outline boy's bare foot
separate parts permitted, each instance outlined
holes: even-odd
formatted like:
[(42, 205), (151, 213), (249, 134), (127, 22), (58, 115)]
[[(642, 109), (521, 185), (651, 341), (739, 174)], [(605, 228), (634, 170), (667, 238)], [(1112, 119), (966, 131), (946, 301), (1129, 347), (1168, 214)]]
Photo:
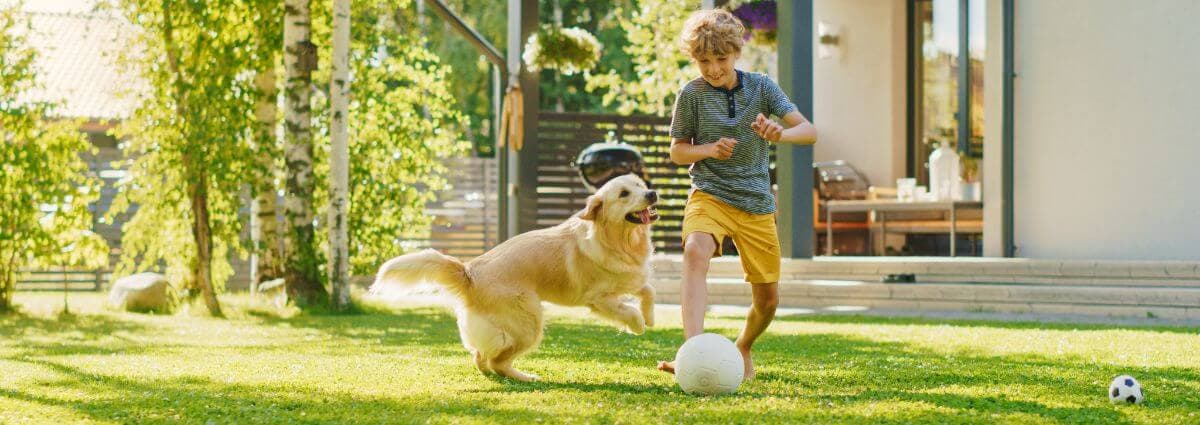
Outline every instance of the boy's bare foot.
[(755, 379), (756, 374), (751, 357), (751, 353), (749, 349), (745, 349), (739, 346), (739, 350), (743, 358), (745, 367), (744, 372), (744, 376), (743, 381), (749, 381)]
[(658, 370), (673, 374), (675, 373), (674, 361), (659, 361), (657, 368)]
[[(744, 376), (743, 381), (755, 380), (756, 374), (750, 354), (746, 351), (742, 351), (742, 355), (744, 360)], [(666, 373), (675, 374), (674, 362), (663, 361), (659, 361), (657, 369)]]

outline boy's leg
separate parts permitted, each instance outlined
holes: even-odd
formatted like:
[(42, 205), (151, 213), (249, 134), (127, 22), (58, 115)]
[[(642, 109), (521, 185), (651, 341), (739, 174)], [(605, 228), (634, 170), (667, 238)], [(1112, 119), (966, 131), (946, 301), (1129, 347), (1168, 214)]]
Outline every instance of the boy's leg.
[[(682, 281), (680, 291), (680, 301), (685, 341), (693, 336), (703, 333), (704, 325), (704, 317), (707, 306), (707, 282), (706, 278), (709, 267), (709, 262), (716, 251), (717, 246), (714, 235), (702, 232), (693, 232), (687, 235), (684, 245)], [(657, 367), (661, 370), (674, 373), (674, 361), (661, 361)]]
[[(733, 221), (727, 212), (733, 208), (721, 202), (711, 195), (698, 190), (691, 190), (685, 207), (682, 226), (683, 242), (683, 261), (682, 280), (680, 290), (680, 301), (685, 340), (704, 332), (704, 317), (707, 305), (707, 273), (709, 269), (709, 261), (715, 256), (721, 255), (719, 242), (730, 232), (730, 225)], [(674, 361), (663, 361), (658, 364), (659, 370), (674, 373)]]
[(741, 220), (741, 226), (732, 235), (735, 244), (738, 248), (746, 280), (752, 287), (752, 304), (747, 316), (746, 325), (736, 343), (743, 356), (745, 364), (745, 379), (754, 379), (755, 373), (751, 353), (754, 342), (766, 329), (773, 319), (779, 302), (780, 250), (774, 214), (754, 215), (749, 214)]
[(746, 325), (736, 341), (736, 345), (741, 352), (745, 363), (745, 379), (749, 380), (755, 378), (755, 372), (751, 356), (752, 347), (755, 341), (766, 329), (774, 318), (779, 301), (778, 282), (752, 284), (752, 305), (747, 317)]
[(704, 332), (704, 318), (707, 306), (707, 274), (709, 267), (709, 263), (716, 249), (716, 243), (713, 235), (700, 232), (693, 232), (687, 236), (683, 257), (684, 265), (682, 272), (681, 298), (680, 302), (681, 306), (685, 341)]

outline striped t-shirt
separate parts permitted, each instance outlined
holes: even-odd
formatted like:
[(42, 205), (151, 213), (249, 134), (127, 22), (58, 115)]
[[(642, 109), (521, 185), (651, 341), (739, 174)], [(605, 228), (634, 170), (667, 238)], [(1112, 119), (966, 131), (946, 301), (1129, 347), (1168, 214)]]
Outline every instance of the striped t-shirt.
[(738, 84), (732, 89), (713, 87), (702, 78), (696, 78), (685, 85), (678, 94), (671, 124), (671, 138), (676, 139), (691, 139), (694, 145), (713, 143), (724, 137), (734, 138), (738, 141), (731, 158), (724, 160), (707, 158), (692, 164), (689, 170), (693, 188), (707, 193), (734, 207), (753, 214), (767, 214), (775, 212), (776, 206), (769, 179), (769, 142), (755, 134), (751, 126), (759, 113), (781, 117), (797, 109), (778, 85), (764, 74), (750, 73), (737, 70)]

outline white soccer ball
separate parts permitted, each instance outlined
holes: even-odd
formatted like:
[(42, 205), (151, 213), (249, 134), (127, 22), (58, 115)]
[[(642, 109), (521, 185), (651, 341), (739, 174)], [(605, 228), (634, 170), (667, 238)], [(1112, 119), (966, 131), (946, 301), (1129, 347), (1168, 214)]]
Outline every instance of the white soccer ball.
[(678, 350), (675, 360), (675, 376), (678, 383), (685, 392), (692, 394), (712, 395), (732, 393), (738, 388), (744, 377), (744, 363), (740, 352), (732, 342), (723, 336), (712, 333), (706, 333), (689, 338)]
[(1108, 395), (1112, 403), (1117, 404), (1139, 404), (1144, 401), (1144, 397), (1142, 387), (1136, 379), (1128, 375), (1122, 375), (1115, 378), (1110, 385)]

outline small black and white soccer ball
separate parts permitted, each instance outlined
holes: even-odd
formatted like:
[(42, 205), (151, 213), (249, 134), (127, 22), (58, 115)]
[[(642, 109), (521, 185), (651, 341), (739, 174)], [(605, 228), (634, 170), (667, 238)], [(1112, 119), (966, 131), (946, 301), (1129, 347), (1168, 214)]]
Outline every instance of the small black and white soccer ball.
[(1128, 375), (1122, 375), (1114, 378), (1110, 385), (1108, 395), (1111, 402), (1115, 404), (1139, 404), (1143, 402), (1145, 398), (1141, 384), (1133, 377)]

